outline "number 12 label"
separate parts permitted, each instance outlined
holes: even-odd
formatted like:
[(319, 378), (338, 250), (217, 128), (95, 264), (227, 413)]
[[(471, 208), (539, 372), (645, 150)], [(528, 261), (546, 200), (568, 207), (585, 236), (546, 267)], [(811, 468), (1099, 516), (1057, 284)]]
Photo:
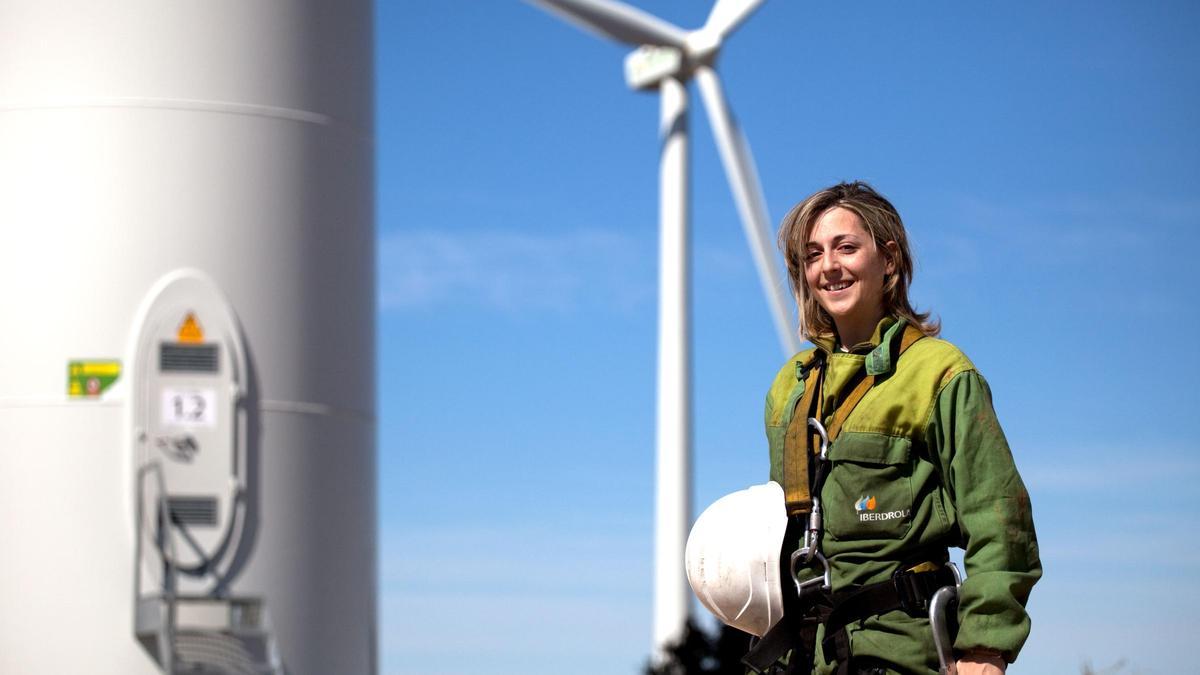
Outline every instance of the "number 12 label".
[(217, 421), (216, 394), (215, 389), (163, 389), (162, 393), (161, 406), (161, 420), (165, 426), (188, 427), (214, 427)]

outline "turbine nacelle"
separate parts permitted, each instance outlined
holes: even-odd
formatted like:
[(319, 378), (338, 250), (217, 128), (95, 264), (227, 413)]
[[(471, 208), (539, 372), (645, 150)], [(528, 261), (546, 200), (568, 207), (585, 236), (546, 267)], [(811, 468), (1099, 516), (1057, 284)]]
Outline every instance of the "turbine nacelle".
[(686, 62), (682, 50), (672, 47), (653, 45), (643, 45), (626, 56), (624, 66), (625, 78), (629, 87), (636, 90), (653, 90), (658, 88), (663, 80), (672, 77), (684, 79)]
[(683, 49), (674, 46), (649, 44), (641, 46), (625, 57), (625, 76), (628, 86), (636, 90), (656, 90), (662, 81), (669, 77), (683, 81), (690, 79), (699, 66), (712, 66), (721, 47), (721, 33), (705, 28), (686, 34)]

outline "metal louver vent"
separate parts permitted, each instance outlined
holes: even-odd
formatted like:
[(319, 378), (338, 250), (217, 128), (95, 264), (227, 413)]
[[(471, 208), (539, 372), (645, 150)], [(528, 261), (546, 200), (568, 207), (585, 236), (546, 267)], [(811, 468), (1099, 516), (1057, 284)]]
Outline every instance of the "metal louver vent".
[(160, 359), (159, 366), (161, 372), (201, 372), (214, 373), (218, 371), (218, 346), (214, 344), (190, 345), (163, 343), (160, 347)]
[(177, 653), (176, 672), (203, 675), (256, 675), (271, 672), (265, 642), (256, 636), (242, 636), (231, 634), (184, 630), (177, 633), (175, 646)]
[(196, 497), (188, 497), (169, 497), (168, 502), (172, 521), (179, 524), (188, 525), (202, 525), (215, 526), (217, 522), (217, 498), (204, 496)]

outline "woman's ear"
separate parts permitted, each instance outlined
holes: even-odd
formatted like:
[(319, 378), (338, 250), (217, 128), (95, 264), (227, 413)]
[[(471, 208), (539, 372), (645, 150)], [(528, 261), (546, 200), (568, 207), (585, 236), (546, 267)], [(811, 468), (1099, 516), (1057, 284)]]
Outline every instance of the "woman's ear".
[(885, 263), (885, 273), (889, 276), (895, 273), (896, 267), (896, 261), (898, 260), (900, 250), (898, 244), (894, 241), (889, 241), (884, 244), (886, 262)]

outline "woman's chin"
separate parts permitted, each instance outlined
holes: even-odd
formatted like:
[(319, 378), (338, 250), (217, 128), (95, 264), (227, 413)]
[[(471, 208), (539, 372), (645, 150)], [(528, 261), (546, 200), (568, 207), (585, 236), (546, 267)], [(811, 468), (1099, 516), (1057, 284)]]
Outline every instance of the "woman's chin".
[(825, 306), (826, 312), (837, 322), (852, 320), (861, 313), (861, 309), (853, 299), (849, 298), (832, 302)]

